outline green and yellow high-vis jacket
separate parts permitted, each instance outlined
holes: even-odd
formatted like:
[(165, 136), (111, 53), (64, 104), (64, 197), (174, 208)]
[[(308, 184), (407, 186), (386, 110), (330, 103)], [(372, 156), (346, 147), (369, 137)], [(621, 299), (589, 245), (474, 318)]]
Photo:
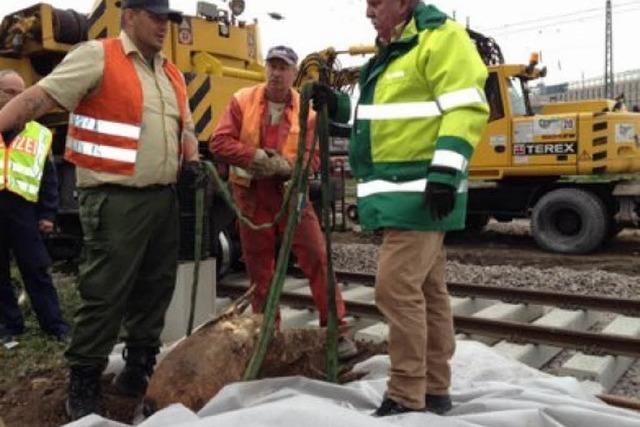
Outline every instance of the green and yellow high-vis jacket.
[[(399, 39), (384, 47), (361, 70), (359, 99), (349, 149), (349, 157), (353, 175), (357, 180), (358, 208), (360, 221), (364, 229), (392, 228), (418, 230), (450, 230), (464, 228), (467, 199), (469, 161), (485, 127), (489, 110), (483, 92), (487, 70), (473, 43), (462, 26), (451, 20), (437, 8), (420, 3)], [(437, 182), (454, 187), (457, 192), (455, 207), (452, 213), (440, 220), (434, 219), (424, 205), (423, 194), (427, 181)]]

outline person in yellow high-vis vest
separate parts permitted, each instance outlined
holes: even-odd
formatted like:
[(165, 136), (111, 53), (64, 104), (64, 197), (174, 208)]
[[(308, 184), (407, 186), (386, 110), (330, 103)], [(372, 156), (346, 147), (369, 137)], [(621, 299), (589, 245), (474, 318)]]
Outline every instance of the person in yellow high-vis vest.
[(485, 126), (489, 112), (483, 91), (487, 70), (464, 28), (436, 8), (415, 0), (368, 0), (366, 13), (377, 33), (378, 53), (361, 69), (359, 97), (349, 150), (352, 172), (357, 181), (358, 211), (363, 229), (384, 231), (384, 239), (380, 248), (375, 298), (377, 305), (389, 324), (389, 351), (391, 366), (386, 395), (375, 415), (384, 416), (406, 412), (428, 410), (442, 415), (453, 406), (449, 394), (451, 375), (449, 363), (455, 348), (452, 314), (445, 279), (445, 254), (443, 243), (445, 231), (464, 228), (467, 194), (467, 180), (469, 160)]
[[(0, 339), (9, 340), (24, 332), (24, 318), (18, 305), (10, 274), (10, 254), (13, 254), (27, 292), (41, 329), (58, 340), (65, 341), (70, 329), (62, 316), (57, 293), (49, 271), (51, 261), (43, 242), (41, 234), (53, 231), (58, 202), (57, 178), (54, 165), (50, 158), (51, 132), (37, 122), (30, 121), (23, 128), (2, 132), (0, 143), (0, 318), (3, 330)], [(0, 108), (24, 90), (24, 80), (14, 70), (1, 70), (0, 75)]]
[(0, 131), (17, 123), (34, 119), (54, 108), (62, 108), (70, 112), (64, 157), (76, 166), (79, 212), (83, 235), (83, 255), (78, 277), (78, 287), (81, 303), (77, 310), (71, 340), (65, 355), (71, 371), (66, 409), (70, 419), (75, 420), (100, 410), (101, 377), (112, 349), (120, 338), (126, 343), (123, 354), (126, 364), (113, 383), (120, 394), (135, 397), (144, 395), (155, 366), (166, 314), (175, 288), (179, 242), (179, 210), (176, 186), (180, 172), (191, 183), (203, 169), (199, 166), (198, 143), (189, 104), (184, 76), (175, 64), (161, 52), (171, 28), (168, 22), (181, 23), (183, 14), (170, 8), (168, 0), (122, 0), (122, 31), (119, 36), (85, 42), (70, 51), (54, 70), (0, 110)]

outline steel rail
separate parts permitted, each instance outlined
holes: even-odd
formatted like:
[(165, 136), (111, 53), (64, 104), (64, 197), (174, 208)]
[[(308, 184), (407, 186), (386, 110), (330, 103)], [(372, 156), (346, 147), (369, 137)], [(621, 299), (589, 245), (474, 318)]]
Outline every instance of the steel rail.
[[(640, 358), (640, 339), (618, 335), (609, 335), (556, 328), (546, 327), (523, 323), (503, 321), (463, 316), (454, 316), (454, 324), (457, 332), (462, 333), (504, 339), (512, 342), (541, 344), (578, 350), (588, 354), (612, 354)], [(383, 319), (382, 315), (374, 304), (350, 301), (345, 301), (347, 309), (350, 313), (371, 317)], [(281, 295), (281, 302), (286, 305), (294, 306), (313, 307), (313, 299), (307, 295), (284, 292)], [(217, 285), (219, 293), (238, 296), (247, 291), (245, 286), (221, 283)]]
[[(556, 306), (569, 309), (589, 309), (640, 317), (640, 300), (636, 299), (583, 295), (525, 289), (455, 283), (447, 283), (450, 294), (457, 296), (467, 296), (481, 298), (495, 299), (512, 302), (532, 303), (546, 305)], [(356, 273), (336, 271), (338, 281), (349, 283), (373, 284), (375, 279), (374, 275), (362, 273)]]
[[(636, 358), (640, 357), (640, 339), (615, 335), (608, 335), (545, 327), (521, 323), (500, 321), (462, 316), (454, 316), (454, 322), (456, 331), (464, 333), (505, 339), (514, 342), (530, 343), (555, 346), (576, 349), (588, 354), (612, 354), (628, 356)], [(345, 301), (348, 311), (354, 314), (383, 319), (383, 317), (374, 304), (349, 301)], [(640, 400), (618, 396), (602, 394), (597, 396), (604, 402), (613, 406), (640, 411)], [(288, 305), (302, 307), (313, 307), (313, 299), (307, 295), (284, 292), (281, 295), (281, 303)], [(217, 287), (220, 294), (236, 297), (243, 295), (246, 291), (246, 286), (221, 282)]]

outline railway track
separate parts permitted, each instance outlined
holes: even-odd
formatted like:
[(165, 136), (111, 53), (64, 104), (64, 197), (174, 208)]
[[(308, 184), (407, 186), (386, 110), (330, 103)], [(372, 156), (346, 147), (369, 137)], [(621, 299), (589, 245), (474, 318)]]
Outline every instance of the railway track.
[[(607, 354), (640, 358), (640, 338), (620, 335), (598, 333), (535, 325), (521, 322), (489, 319), (481, 317), (454, 315), (455, 330), (459, 333), (505, 339), (517, 343), (526, 342), (568, 348), (595, 355)], [(559, 293), (524, 289), (506, 288), (456, 283), (448, 283), (450, 294), (460, 297), (483, 298), (498, 300), (509, 303), (532, 304), (540, 304), (573, 310), (594, 310), (640, 317), (640, 300)], [(348, 312), (355, 315), (377, 318), (383, 320), (373, 301), (366, 302), (351, 300), (345, 297)], [(336, 272), (337, 280), (348, 286), (372, 286), (375, 279), (374, 275), (360, 273)], [(282, 304), (300, 307), (313, 307), (313, 302), (310, 296), (299, 292), (287, 292), (286, 288), (281, 297)], [(228, 295), (240, 295), (246, 291), (246, 285), (222, 281), (218, 286), (218, 293)]]
[[(564, 350), (570, 349), (578, 352), (558, 370), (558, 374), (575, 376), (580, 379), (599, 383), (607, 393), (640, 355), (640, 301), (623, 298), (578, 295), (525, 289), (505, 288), (449, 282), (456, 332), (484, 342), (497, 350), (538, 369), (546, 366), (548, 362)], [(343, 284), (343, 293), (348, 313), (358, 319), (367, 319), (362, 328), (355, 326), (356, 338), (383, 341), (386, 324), (381, 326), (382, 317), (373, 301), (373, 285), (375, 277), (370, 274), (337, 271), (337, 281)], [(309, 310), (313, 310), (313, 303), (305, 281), (297, 277), (300, 273), (295, 271), (287, 278), (281, 299), (281, 305)], [(239, 296), (247, 290), (248, 282), (244, 275), (233, 275), (222, 280), (217, 287), (218, 295), (232, 297)], [(599, 376), (599, 372), (581, 371), (571, 364), (578, 365), (587, 358), (585, 365), (598, 365), (595, 361), (609, 362), (608, 375), (612, 369), (617, 372), (612, 376)], [(611, 404), (640, 411), (640, 401), (611, 395), (599, 395), (603, 400)], [(599, 333), (592, 330), (594, 325), (606, 323), (608, 319), (608, 324)], [(533, 351), (539, 357), (522, 356), (528, 351)], [(620, 328), (610, 327), (615, 323), (625, 325)], [(557, 322), (558, 318), (571, 320)], [(547, 319), (556, 319), (557, 325)], [(373, 328), (375, 332), (366, 332)]]

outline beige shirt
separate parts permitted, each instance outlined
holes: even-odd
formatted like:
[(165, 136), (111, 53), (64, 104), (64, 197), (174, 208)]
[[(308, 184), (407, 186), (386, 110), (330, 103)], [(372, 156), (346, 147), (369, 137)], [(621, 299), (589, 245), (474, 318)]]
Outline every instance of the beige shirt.
[[(165, 59), (161, 52), (155, 55), (153, 68), (145, 59), (128, 36), (123, 31), (120, 35), (125, 52), (133, 58), (134, 65), (141, 82), (143, 93), (143, 109), (142, 126), (134, 175), (121, 175), (99, 172), (77, 167), (77, 182), (79, 187), (90, 187), (107, 183), (138, 187), (159, 184), (171, 184), (176, 182), (179, 166), (179, 145), (181, 140), (180, 115), (176, 94), (170, 81), (162, 67)], [(100, 86), (104, 65), (104, 51), (102, 43), (94, 40), (82, 44), (70, 52), (52, 72), (38, 83), (51, 97), (67, 110), (73, 111), (84, 97), (94, 92)], [(189, 112), (185, 128), (192, 131), (194, 126)]]

